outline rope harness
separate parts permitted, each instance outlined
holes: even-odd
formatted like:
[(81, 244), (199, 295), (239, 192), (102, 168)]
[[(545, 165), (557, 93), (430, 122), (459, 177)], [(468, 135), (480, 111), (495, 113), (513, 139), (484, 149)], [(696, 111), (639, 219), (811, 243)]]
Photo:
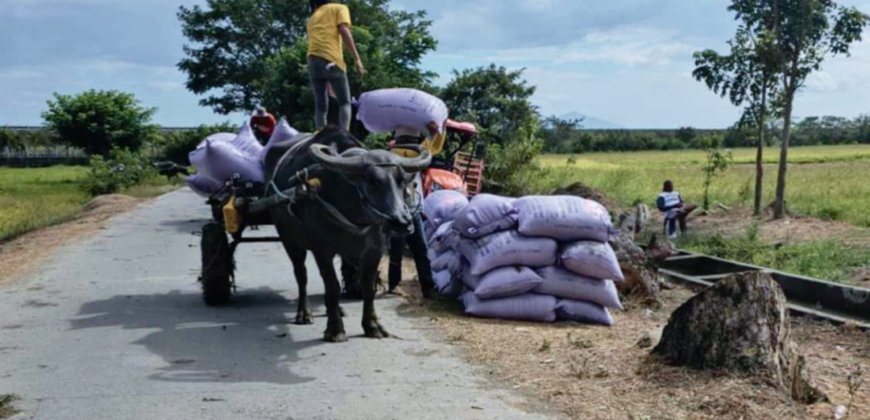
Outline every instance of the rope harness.
[[(277, 170), (272, 176), (267, 191), (271, 189), (274, 194), (287, 202), (286, 207), (291, 216), (301, 223), (291, 208), (300, 198), (307, 198), (320, 205), (325, 211), (328, 220), (343, 230), (355, 236), (363, 236), (379, 223), (365, 224), (358, 224), (353, 222), (334, 206), (322, 198), (316, 191), (320, 184), (319, 179), (310, 177), (309, 167), (296, 173), (295, 189), (293, 195), (279, 189), (275, 181)], [(338, 172), (347, 182), (354, 186), (361, 203), (366, 210), (378, 217), (388, 221), (391, 217), (373, 205), (360, 188), (358, 184), (353, 182), (343, 172)], [(280, 167), (283, 162), (292, 157), (305, 145), (311, 141), (314, 137), (303, 140), (285, 153), (279, 161), (276, 167)], [(412, 213), (415, 218), (422, 212), (422, 195), (415, 189), (414, 200), (409, 207), (413, 207)], [(395, 163), (371, 164), (372, 167), (400, 167)]]

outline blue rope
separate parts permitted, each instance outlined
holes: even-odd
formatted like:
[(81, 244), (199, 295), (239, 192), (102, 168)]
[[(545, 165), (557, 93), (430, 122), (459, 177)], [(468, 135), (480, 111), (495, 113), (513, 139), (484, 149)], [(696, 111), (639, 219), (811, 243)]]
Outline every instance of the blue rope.
[(278, 188), (274, 181), (273, 181), (269, 183), (271, 184), (270, 185), (275, 192), (276, 195), (282, 198), (286, 199), (291, 200), (292, 198), (288, 196), (278, 189)]

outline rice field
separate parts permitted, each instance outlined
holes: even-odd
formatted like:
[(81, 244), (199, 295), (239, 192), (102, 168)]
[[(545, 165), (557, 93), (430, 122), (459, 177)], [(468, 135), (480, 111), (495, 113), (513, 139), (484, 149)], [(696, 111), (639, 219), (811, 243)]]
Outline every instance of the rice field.
[[(548, 155), (540, 157), (540, 162), (547, 170), (545, 176), (535, 178), (528, 189), (536, 193), (549, 193), (558, 187), (578, 182), (604, 191), (615, 204), (626, 205), (645, 203), (653, 205), (665, 179), (673, 180), (686, 201), (698, 203), (703, 202), (703, 175), (701, 170), (705, 157), (703, 151), (661, 151), (622, 153), (596, 153), (570, 156), (566, 155)], [(791, 211), (828, 220), (838, 220), (864, 227), (870, 226), (870, 145), (800, 147), (790, 150), (790, 164), (786, 198)], [(755, 170), (755, 149), (734, 149), (734, 165), (715, 180), (710, 190), (711, 202), (734, 206), (752, 206), (754, 198)], [(764, 167), (765, 173), (764, 191), (765, 203), (771, 203), (774, 197), (779, 149), (765, 149)]]
[(79, 181), (87, 174), (87, 168), (58, 166), (47, 168), (0, 168), (0, 241), (7, 239), (31, 230), (69, 220), (79, 213), (82, 206), (89, 198), (79, 186)]

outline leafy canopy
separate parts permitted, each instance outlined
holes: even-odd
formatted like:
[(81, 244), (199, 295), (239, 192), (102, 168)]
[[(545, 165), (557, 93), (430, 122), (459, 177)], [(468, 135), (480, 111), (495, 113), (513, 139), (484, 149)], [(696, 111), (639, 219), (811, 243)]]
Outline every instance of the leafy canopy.
[(134, 151), (138, 150), (142, 144), (156, 133), (157, 126), (149, 124), (156, 108), (144, 108), (132, 94), (115, 91), (101, 91), (91, 90), (74, 96), (54, 94), (54, 100), (48, 100), (49, 110), (42, 114), (45, 123), (57, 132), (62, 142), (81, 148), (91, 154), (106, 156), (114, 148), (128, 149)]
[[(185, 37), (191, 42), (183, 48), (186, 56), (177, 66), (188, 75), (187, 87), (194, 93), (207, 96), (200, 103), (222, 114), (250, 110), (260, 103), (277, 115), (284, 116), (297, 128), (310, 130), (313, 120), (313, 99), (306, 67), (307, 59), (306, 23), (309, 16), (308, 2), (304, 0), (208, 0), (206, 6), (181, 7), (178, 14)], [(425, 54), (435, 49), (438, 43), (429, 33), (431, 23), (423, 11), (414, 12), (389, 10), (389, 0), (343, 0), (350, 8), (354, 24), (353, 33), (359, 52), (368, 72), (366, 79), (360, 78), (351, 64), (353, 60), (347, 57), (350, 86), (353, 94), (386, 87), (408, 87), (432, 91), (431, 82), (437, 74), (420, 69), (420, 63)]]
[(442, 98), (450, 109), (453, 116), (461, 120), (475, 123), (482, 128), (482, 135), (496, 141), (507, 142), (524, 128), (537, 124), (539, 119), (536, 107), (529, 101), (537, 88), (528, 85), (522, 76), (524, 70), (509, 71), (503, 67), (492, 66), (453, 72), (454, 78), (441, 93)]

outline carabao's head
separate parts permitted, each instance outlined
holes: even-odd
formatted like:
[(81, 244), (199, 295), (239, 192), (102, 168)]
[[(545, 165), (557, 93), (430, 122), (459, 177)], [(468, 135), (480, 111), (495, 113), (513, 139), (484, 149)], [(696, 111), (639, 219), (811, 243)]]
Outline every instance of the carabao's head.
[[(412, 187), (413, 174), (426, 169), (431, 161), (431, 152), (417, 145), (407, 146), (418, 150), (419, 156), (412, 158), (404, 158), (383, 150), (366, 151), (361, 150), (351, 153), (339, 154), (324, 144), (313, 144), (310, 150), (312, 158), (329, 170), (343, 174), (346, 181), (354, 185), (360, 195), (346, 196), (345, 200), (356, 200), (361, 211), (371, 214), (374, 219), (383, 224), (387, 231), (399, 235), (413, 233), (413, 210), (409, 204), (413, 199), (414, 191)], [(350, 136), (345, 132), (328, 130), (318, 135), (323, 137), (330, 136)]]

